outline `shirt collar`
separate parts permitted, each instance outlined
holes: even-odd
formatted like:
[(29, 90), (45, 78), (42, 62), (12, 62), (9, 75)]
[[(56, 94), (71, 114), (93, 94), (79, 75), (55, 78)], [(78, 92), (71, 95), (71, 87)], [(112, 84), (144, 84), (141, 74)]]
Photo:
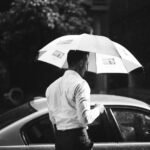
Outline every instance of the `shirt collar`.
[(67, 70), (66, 72), (65, 70), (65, 75), (75, 75), (80, 77), (81, 79), (81, 76), (79, 75), (80, 74), (73, 70)]

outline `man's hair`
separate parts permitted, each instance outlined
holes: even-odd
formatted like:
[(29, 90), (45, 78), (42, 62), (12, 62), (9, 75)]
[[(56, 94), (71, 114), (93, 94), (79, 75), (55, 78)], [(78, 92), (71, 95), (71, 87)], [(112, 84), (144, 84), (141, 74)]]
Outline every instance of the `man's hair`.
[(85, 59), (88, 54), (89, 56), (89, 52), (77, 50), (70, 50), (67, 57), (68, 66), (74, 66), (75, 64), (81, 60), (84, 60)]

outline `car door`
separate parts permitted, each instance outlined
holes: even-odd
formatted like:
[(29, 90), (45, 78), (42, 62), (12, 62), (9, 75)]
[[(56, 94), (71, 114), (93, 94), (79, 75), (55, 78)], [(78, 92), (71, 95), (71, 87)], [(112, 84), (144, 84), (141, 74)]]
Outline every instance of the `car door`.
[[(54, 144), (55, 142), (53, 126), (50, 121), (49, 118), (48, 114), (46, 114), (31, 121), (24, 125), (22, 129), (21, 130), (22, 139), (23, 139), (25, 144), (28, 145), (41, 145), (50, 144), (54, 149)], [(117, 137), (116, 132), (111, 132), (114, 131), (109, 122), (109, 120), (107, 116), (107, 112), (106, 111), (96, 119), (93, 123), (89, 125), (88, 132), (89, 136), (94, 143), (110, 142), (114, 142), (117, 141), (118, 135)]]
[(110, 108), (110, 112), (114, 121), (118, 127), (119, 130), (121, 134), (122, 138), (124, 142), (150, 142), (150, 114), (147, 110), (134, 107), (121, 107), (117, 106), (117, 107)]
[(119, 141), (120, 137), (120, 133), (118, 131), (118, 127), (117, 129), (116, 125), (112, 124), (109, 118), (109, 114), (107, 113), (107, 109), (105, 109), (104, 113), (99, 116), (93, 123), (89, 125), (88, 134), (91, 139), (94, 143), (100, 143), (111, 142), (115, 142)]
[(38, 145), (45, 144), (50, 144), (54, 145), (55, 140), (54, 135), (54, 131), (52, 123), (50, 122), (48, 114), (44, 114), (46, 115), (43, 115), (31, 121), (24, 125), (22, 129), (21, 130), (21, 134), (25, 144), (30, 145), (36, 145), (34, 144)]

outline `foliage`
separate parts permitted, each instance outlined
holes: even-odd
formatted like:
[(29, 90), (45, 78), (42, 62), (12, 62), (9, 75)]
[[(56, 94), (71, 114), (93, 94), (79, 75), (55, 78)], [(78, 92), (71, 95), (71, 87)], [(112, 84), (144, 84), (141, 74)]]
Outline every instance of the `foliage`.
[(11, 64), (21, 63), (19, 62), (29, 63), (33, 62), (36, 56), (39, 49), (52, 40), (59, 36), (67, 34), (76, 34), (84, 32), (90, 32), (90, 20), (87, 15), (85, 8), (81, 4), (79, 0), (14, 0), (11, 5), (10, 10), (0, 13), (0, 59), (4, 59)]

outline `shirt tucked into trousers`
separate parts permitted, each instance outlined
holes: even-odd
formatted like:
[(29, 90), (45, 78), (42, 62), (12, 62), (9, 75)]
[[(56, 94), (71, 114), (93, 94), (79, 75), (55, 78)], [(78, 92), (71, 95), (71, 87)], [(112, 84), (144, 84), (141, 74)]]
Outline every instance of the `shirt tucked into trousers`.
[(56, 125), (56, 142), (55, 147), (56, 145), (56, 150), (90, 150), (92, 146), (93, 145), (88, 136), (87, 132), (88, 124), (92, 122), (97, 118), (100, 113), (99, 109), (90, 109), (90, 88), (87, 82), (76, 72), (72, 70), (67, 70), (64, 75), (55, 81), (47, 88), (46, 93), (47, 101), (49, 112), (49, 116), (52, 123)]

